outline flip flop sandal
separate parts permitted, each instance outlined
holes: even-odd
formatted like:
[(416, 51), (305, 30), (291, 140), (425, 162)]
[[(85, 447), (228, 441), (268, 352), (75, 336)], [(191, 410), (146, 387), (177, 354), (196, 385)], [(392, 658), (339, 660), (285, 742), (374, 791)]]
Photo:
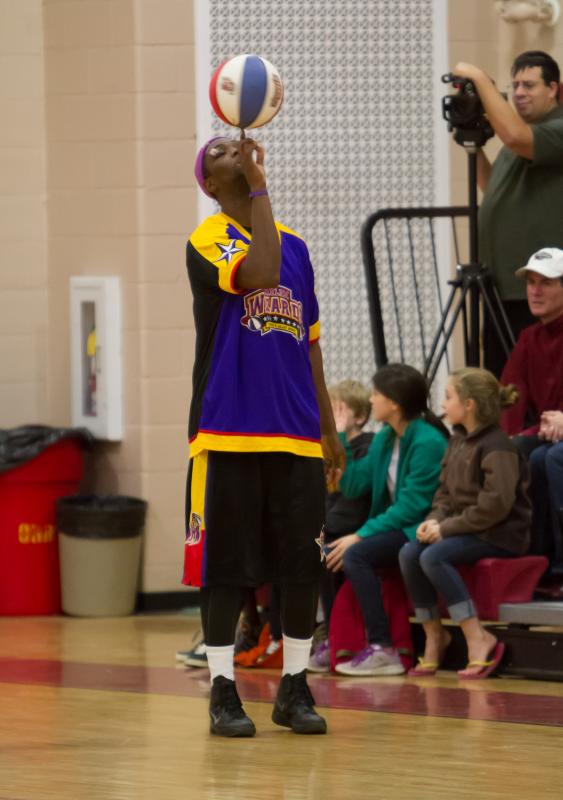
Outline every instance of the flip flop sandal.
[(445, 647), (441, 648), (439, 662), (427, 662), (421, 657), (419, 657), (417, 665), (410, 669), (407, 673), (408, 676), (415, 677), (426, 677), (435, 675), (438, 669), (439, 669), (443, 662), (448, 649), (451, 643), (451, 637)]
[(427, 662), (423, 660), (423, 658), (419, 657), (418, 664), (414, 667), (408, 670), (407, 675), (413, 677), (422, 677), (435, 675), (440, 666), (440, 664), (436, 662)]
[[(457, 673), (460, 679), (467, 680), (477, 680), (486, 678), (494, 672), (501, 662), (505, 651), (505, 644), (502, 642), (497, 642), (490, 654), (490, 658), (485, 661), (474, 660), (469, 662), (465, 670), (461, 670)], [(479, 672), (466, 674), (466, 670), (473, 667), (480, 667)]]

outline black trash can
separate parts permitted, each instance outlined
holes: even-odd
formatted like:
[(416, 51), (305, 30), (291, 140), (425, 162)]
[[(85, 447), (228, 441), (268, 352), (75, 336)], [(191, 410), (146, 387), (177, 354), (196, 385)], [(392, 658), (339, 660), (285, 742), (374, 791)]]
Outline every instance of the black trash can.
[(58, 501), (56, 518), (59, 537), (62, 607), (64, 613), (83, 617), (126, 616), (134, 612), (138, 582), (142, 539), (147, 505), (144, 500), (125, 496), (93, 496), (64, 497)]

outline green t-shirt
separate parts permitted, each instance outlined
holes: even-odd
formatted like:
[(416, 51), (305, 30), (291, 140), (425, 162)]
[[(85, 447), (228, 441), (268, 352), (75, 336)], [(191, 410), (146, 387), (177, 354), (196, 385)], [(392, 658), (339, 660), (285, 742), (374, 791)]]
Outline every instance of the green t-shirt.
[(503, 300), (525, 298), (525, 282), (515, 277), (514, 272), (526, 263), (532, 254), (543, 247), (563, 247), (563, 106), (559, 105), (531, 127), (534, 135), (534, 160), (530, 161), (503, 147), (493, 165), (492, 174), (479, 211), (479, 261), (490, 269)]

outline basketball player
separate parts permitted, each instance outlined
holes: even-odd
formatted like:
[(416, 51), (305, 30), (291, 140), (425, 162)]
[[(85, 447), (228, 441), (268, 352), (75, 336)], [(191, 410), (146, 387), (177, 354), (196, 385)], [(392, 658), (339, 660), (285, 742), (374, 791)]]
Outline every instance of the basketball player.
[(194, 305), (196, 348), (189, 426), (190, 450), (186, 511), (185, 584), (201, 587), (202, 622), (212, 683), (210, 705), (211, 733), (224, 736), (254, 736), (256, 727), (243, 710), (234, 682), (233, 661), (235, 630), (246, 589), (274, 579), (281, 587), (284, 666), (272, 716), (274, 722), (301, 734), (325, 734), (326, 721), (316, 713), (306, 678), (317, 604), (324, 510), (325, 478), (332, 481), (343, 467), (344, 453), (337, 436), (325, 382), (319, 341), (320, 327), (313, 272), (305, 242), (298, 234), (274, 220), (267, 189), (263, 147), (250, 139), (215, 138), (206, 144), (196, 157), (195, 174), (202, 191), (215, 198), (222, 210), (205, 220), (190, 237), (187, 248), (187, 264)]

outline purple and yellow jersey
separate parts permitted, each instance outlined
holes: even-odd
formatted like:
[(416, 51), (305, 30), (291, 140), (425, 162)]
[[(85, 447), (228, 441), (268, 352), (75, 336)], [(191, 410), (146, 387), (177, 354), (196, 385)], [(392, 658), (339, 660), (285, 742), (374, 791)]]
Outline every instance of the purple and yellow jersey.
[(187, 247), (187, 268), (192, 291), (197, 336), (189, 426), (190, 454), (194, 456), (203, 450), (256, 452), (277, 451), (321, 458), (319, 413), (309, 355), (309, 345), (320, 337), (320, 329), (313, 271), (306, 245), (300, 235), (276, 222), (281, 245), (280, 285), (274, 289), (238, 290), (235, 283), (236, 272), (246, 255), (251, 241), (251, 233), (222, 212), (207, 218), (190, 237)]

